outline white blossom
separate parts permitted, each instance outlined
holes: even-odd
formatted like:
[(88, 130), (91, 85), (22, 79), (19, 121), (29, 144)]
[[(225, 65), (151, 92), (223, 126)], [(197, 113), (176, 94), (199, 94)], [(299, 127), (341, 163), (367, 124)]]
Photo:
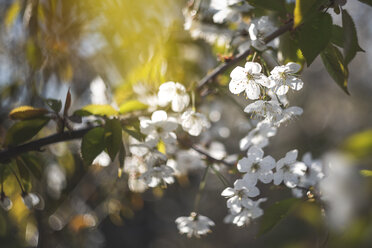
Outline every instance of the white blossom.
[(244, 112), (249, 113), (251, 113), (257, 116), (265, 118), (266, 120), (274, 122), (281, 117), (283, 111), (281, 107), (278, 102), (273, 100), (267, 101), (262, 100), (258, 100), (248, 105), (244, 110)]
[(193, 212), (189, 215), (191, 216), (186, 216), (178, 217), (175, 221), (179, 230), (180, 234), (187, 234), (187, 237), (191, 238), (193, 236), (200, 238), (199, 237), (208, 233), (211, 232), (210, 227), (215, 225), (215, 224), (212, 220), (205, 216)]
[(22, 195), (22, 199), (25, 205), (28, 209), (32, 209), (37, 206), (40, 202), (40, 199), (36, 194), (32, 193), (23, 193)]
[[(216, 23), (223, 23), (227, 21), (234, 22), (238, 22), (241, 18), (241, 12), (250, 10), (252, 7), (248, 4), (242, 0), (211, 0), (210, 7), (216, 11), (213, 16), (213, 21)], [(236, 6), (234, 6), (238, 4), (240, 5)]]
[(246, 150), (251, 146), (255, 146), (259, 148), (263, 148), (269, 144), (268, 138), (273, 136), (276, 135), (277, 129), (277, 128), (273, 126), (270, 122), (266, 121), (262, 121), (257, 124), (256, 128), (252, 129), (248, 134), (247, 136), (240, 140), (240, 149), (242, 150)]
[(262, 149), (257, 147), (253, 146), (247, 151), (247, 156), (238, 161), (237, 167), (240, 172), (246, 173), (242, 179), (251, 183), (249, 184), (256, 185), (257, 183), (257, 179), (266, 184), (269, 183), (273, 180), (273, 173), (272, 169), (276, 166), (275, 159), (270, 156), (263, 157), (264, 153)]
[(244, 91), (249, 99), (254, 100), (259, 98), (261, 91), (261, 86), (264, 86), (270, 88), (274, 86), (268, 79), (265, 75), (261, 73), (262, 68), (260, 64), (255, 62), (247, 62), (244, 67), (237, 66), (230, 74), (231, 80), (229, 84), (229, 90), (234, 94), (239, 94)]
[(184, 130), (188, 132), (190, 135), (195, 136), (199, 136), (200, 134), (204, 128), (209, 128), (210, 124), (206, 117), (202, 114), (194, 111), (192, 110), (187, 110), (182, 114), (181, 119), (181, 124)]
[(271, 75), (269, 76), (269, 80), (275, 85), (274, 92), (278, 95), (284, 95), (288, 92), (289, 88), (290, 88), (297, 91), (302, 89), (304, 84), (302, 80), (295, 75), (301, 68), (299, 64), (291, 62), (290, 62), (285, 65), (277, 66), (271, 71)]
[(189, 104), (190, 100), (190, 98), (186, 91), (186, 88), (181, 84), (177, 82), (167, 82), (160, 85), (158, 95), (159, 106), (165, 106), (170, 103), (171, 103), (171, 107), (174, 112), (180, 112), (184, 110)]
[(284, 123), (289, 121), (296, 116), (302, 115), (303, 111), (303, 109), (299, 107), (295, 106), (291, 106), (283, 110), (280, 117), (276, 118), (278, 119), (275, 124), (277, 126), (279, 126)]
[(144, 179), (146, 183), (148, 186), (153, 188), (159, 186), (159, 185), (164, 187), (167, 185), (165, 184), (170, 184), (174, 183), (174, 179), (173, 176), (174, 170), (170, 167), (166, 165), (161, 165), (159, 166), (154, 166), (144, 173), (142, 174), (140, 178)]
[(251, 200), (247, 202), (247, 204), (242, 208), (240, 212), (236, 213), (232, 212), (224, 218), (224, 222), (227, 223), (232, 223), (240, 227), (246, 225), (248, 225), (252, 219), (255, 219), (263, 215), (263, 211), (259, 206), (260, 203), (264, 202), (268, 199), (266, 198), (261, 198), (256, 201)]
[(232, 212), (236, 213), (240, 212), (243, 207), (249, 206), (251, 201), (249, 197), (255, 197), (259, 195), (259, 190), (255, 185), (247, 183), (247, 182), (241, 179), (239, 179), (234, 182), (234, 188), (229, 187), (224, 190), (221, 194), (223, 197), (229, 198), (227, 201), (227, 206), (230, 210)]
[(176, 154), (176, 160), (170, 159), (168, 159), (167, 164), (169, 166), (173, 168), (176, 176), (186, 175), (188, 172), (196, 170), (203, 168), (205, 168), (205, 162), (201, 159), (200, 154), (195, 151), (191, 149), (187, 150), (179, 150)]
[(249, 34), (250, 38), (252, 41), (252, 46), (258, 50), (264, 50), (266, 47), (264, 40), (264, 38), (268, 36), (270, 34), (275, 30), (275, 28), (267, 15), (257, 19), (252, 20), (252, 21), (248, 29)]
[(167, 114), (164, 110), (160, 110), (153, 112), (151, 120), (147, 119), (142, 119), (140, 122), (140, 126), (141, 132), (147, 135), (146, 139), (146, 143), (151, 147), (155, 147), (160, 139), (165, 143), (176, 143), (176, 135), (173, 131), (177, 128), (178, 124), (174, 118), (168, 118)]
[(305, 175), (306, 167), (306, 165), (302, 162), (300, 162), (296, 161), (298, 153), (299, 152), (295, 149), (286, 153), (286, 156), (278, 161), (276, 167), (276, 171), (274, 175), (274, 185), (278, 185), (283, 182), (286, 186), (290, 188), (294, 188), (299, 182), (299, 178)]

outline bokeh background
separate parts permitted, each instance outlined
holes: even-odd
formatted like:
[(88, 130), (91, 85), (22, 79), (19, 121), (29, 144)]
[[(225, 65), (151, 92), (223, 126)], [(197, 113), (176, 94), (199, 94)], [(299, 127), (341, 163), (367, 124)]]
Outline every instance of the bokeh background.
[[(281, 128), (266, 151), (277, 159), (296, 147), (302, 154), (309, 150), (316, 157), (330, 161), (335, 165), (330, 172), (328, 188), (334, 197), (325, 215), (317, 203), (304, 202), (270, 232), (261, 236), (257, 234), (260, 218), (243, 228), (225, 224), (222, 219), (227, 213), (225, 200), (219, 194), (224, 188), (212, 173), (208, 175), (206, 188), (201, 199), (200, 213), (213, 219), (216, 224), (212, 233), (201, 239), (189, 239), (179, 234), (174, 221), (179, 216), (186, 216), (191, 211), (202, 172), (196, 172), (179, 179), (165, 190), (157, 189), (138, 194), (129, 191), (125, 177), (117, 178), (117, 164), (85, 166), (81, 163), (78, 141), (53, 145), (39, 158), (44, 170), (43, 180), (33, 183), (32, 190), (40, 195), (44, 202), (43, 210), (29, 210), (23, 205), (15, 178), (8, 177), (4, 183), (6, 192), (14, 202), (13, 209), (8, 212), (0, 210), (0, 247), (157, 247), (368, 247), (372, 247), (372, 179), (359, 174), (360, 169), (372, 169), (372, 78), (372, 9), (356, 1), (349, 0), (345, 7), (353, 17), (358, 31), (359, 43), (366, 52), (358, 54), (350, 65), (349, 97), (334, 83), (318, 58), (309, 68), (305, 68), (302, 75), (305, 86), (302, 92), (290, 95), (291, 104), (304, 108), (304, 114)], [(156, 92), (158, 86), (165, 81), (178, 81), (188, 86), (193, 84), (217, 64), (216, 52), (224, 52), (200, 39), (194, 40), (183, 27), (184, 19), (182, 11), (187, 1), (163, 0), (96, 0), (0, 0), (0, 138), (4, 136), (11, 123), (7, 116), (11, 109), (20, 105), (43, 106), (42, 98), (64, 99), (68, 88), (72, 93), (74, 110), (90, 103), (109, 103), (117, 106), (126, 100), (138, 97), (132, 85), (146, 86), (148, 93)], [(246, 116), (226, 94), (216, 94), (205, 99), (200, 109), (213, 121), (213, 128), (201, 138), (223, 143), (228, 153), (237, 153), (239, 140), (248, 132)], [(291, 197), (290, 190), (268, 186), (262, 190), (269, 200), (262, 205), (264, 209), (281, 199)], [(236, 176), (229, 174), (229, 168), (220, 167), (232, 183)], [(248, 103), (243, 96), (234, 99), (243, 106)], [(54, 128), (44, 129), (42, 136), (54, 133)], [(228, 81), (227, 72), (219, 80)], [(334, 20), (339, 23), (341, 17), (334, 15)]]

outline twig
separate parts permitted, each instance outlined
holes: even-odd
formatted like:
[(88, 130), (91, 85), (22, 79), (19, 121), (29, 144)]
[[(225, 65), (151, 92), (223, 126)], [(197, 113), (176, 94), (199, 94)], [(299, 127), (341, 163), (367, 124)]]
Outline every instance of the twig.
[(196, 146), (194, 145), (192, 145), (191, 148), (201, 154), (205, 156), (210, 160), (217, 163), (221, 163), (226, 165), (230, 167), (232, 167), (235, 165), (233, 164), (221, 159), (217, 159), (213, 157), (207, 153)]
[(5, 149), (0, 151), (0, 162), (5, 163), (11, 159), (23, 153), (31, 151), (40, 151), (42, 147), (52, 144), (81, 138), (89, 131), (98, 126), (90, 126), (80, 129), (54, 134), (43, 138), (26, 143), (20, 145), (9, 147)]

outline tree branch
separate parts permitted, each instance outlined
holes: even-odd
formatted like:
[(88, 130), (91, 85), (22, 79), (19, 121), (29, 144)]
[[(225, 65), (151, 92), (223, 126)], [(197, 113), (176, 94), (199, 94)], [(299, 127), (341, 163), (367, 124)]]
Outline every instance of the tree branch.
[(220, 163), (224, 164), (229, 167), (233, 167), (235, 165), (233, 164), (221, 159), (217, 159), (213, 157), (206, 152), (197, 147), (198, 146), (192, 145), (191, 148), (192, 149), (201, 154), (205, 156), (211, 161), (218, 163)]
[(68, 131), (51, 135), (43, 138), (26, 143), (17, 146), (9, 147), (5, 149), (0, 151), (0, 162), (4, 163), (17, 156), (23, 153), (31, 151), (41, 151), (42, 147), (52, 144), (81, 138), (89, 131), (98, 126), (91, 126), (71, 131)]
[[(209, 83), (210, 82), (217, 76), (222, 73), (223, 73), (230, 67), (236, 64), (249, 55), (250, 51), (250, 48), (242, 53), (238, 54), (238, 55), (228, 62), (223, 63), (218, 66), (205, 76), (198, 82), (198, 87), (197, 87), (199, 90)], [(276, 30), (276, 31), (269, 35), (264, 39), (264, 43), (266, 44), (283, 34), (292, 29), (293, 25), (293, 20), (290, 20), (288, 23), (282, 26)]]

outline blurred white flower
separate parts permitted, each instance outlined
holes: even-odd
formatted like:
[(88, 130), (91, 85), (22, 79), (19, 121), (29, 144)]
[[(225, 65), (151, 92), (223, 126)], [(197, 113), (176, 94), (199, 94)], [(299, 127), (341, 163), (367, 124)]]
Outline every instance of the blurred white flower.
[(181, 119), (181, 124), (184, 130), (188, 132), (190, 135), (195, 136), (199, 136), (200, 134), (204, 128), (209, 128), (210, 124), (206, 117), (202, 114), (194, 111), (192, 110), (187, 110), (182, 114)]
[(224, 222), (227, 223), (232, 223), (240, 227), (246, 225), (250, 223), (251, 219), (255, 219), (263, 215), (263, 211), (259, 206), (260, 203), (264, 202), (268, 199), (266, 198), (261, 198), (256, 201), (251, 200), (247, 202), (244, 202), (247, 204), (241, 210), (240, 212), (236, 213), (231, 212), (224, 218)]
[(142, 119), (140, 122), (140, 126), (141, 132), (147, 135), (146, 139), (146, 143), (151, 147), (155, 147), (158, 143), (160, 138), (164, 143), (176, 143), (176, 135), (173, 131), (177, 128), (178, 125), (176, 119), (172, 118), (168, 118), (167, 114), (164, 110), (159, 110), (152, 113), (151, 120), (147, 119)]
[(166, 165), (161, 165), (159, 166), (155, 166), (149, 169), (144, 173), (140, 176), (140, 178), (145, 180), (145, 181), (148, 186), (153, 188), (159, 186), (165, 187), (167, 185), (165, 184), (170, 184), (174, 183), (174, 179), (173, 176), (174, 170), (170, 167)]
[(302, 115), (303, 111), (303, 109), (299, 107), (295, 106), (291, 106), (283, 110), (280, 117), (276, 118), (278, 119), (274, 124), (274, 125), (279, 126), (284, 123), (288, 122), (289, 121), (296, 116)]
[(256, 128), (252, 129), (248, 134), (247, 136), (240, 140), (240, 149), (242, 150), (246, 150), (251, 146), (255, 146), (259, 148), (263, 148), (269, 144), (269, 142), (268, 138), (273, 136), (276, 135), (277, 129), (277, 128), (273, 126), (270, 122), (266, 121), (262, 121), (257, 124)]
[(8, 211), (12, 208), (13, 204), (9, 197), (8, 197), (3, 193), (5, 192), (1, 192), (0, 201), (0, 205), (4, 210)]
[(264, 38), (266, 37), (273, 32), (274, 32), (275, 28), (273, 24), (270, 20), (268, 16), (263, 16), (260, 18), (252, 20), (248, 30), (250, 38), (252, 41), (252, 46), (258, 50), (262, 51), (266, 48), (265, 41), (264, 43)]
[(287, 187), (292, 188), (293, 188), (298, 185), (299, 181), (299, 178), (305, 175), (306, 167), (306, 165), (302, 162), (300, 162), (296, 161), (298, 155), (298, 151), (295, 149), (286, 153), (286, 156), (278, 161), (276, 167), (276, 171), (274, 175), (274, 184), (277, 185), (281, 184), (283, 182)]
[(26, 207), (31, 210), (32, 209), (37, 206), (40, 202), (40, 198), (35, 194), (33, 193), (23, 193), (22, 195), (22, 199)]
[(190, 98), (186, 91), (186, 88), (181, 84), (177, 82), (167, 82), (160, 85), (158, 95), (159, 106), (165, 106), (170, 103), (171, 103), (171, 107), (174, 112), (180, 112), (184, 110), (189, 104), (190, 100)]
[(257, 116), (265, 118), (267, 121), (274, 122), (279, 119), (280, 119), (281, 116), (283, 111), (280, 105), (277, 101), (269, 100), (271, 101), (258, 100), (248, 105), (244, 110), (244, 112), (249, 113), (251, 113)]
[(269, 80), (275, 85), (274, 92), (278, 95), (284, 95), (288, 92), (289, 88), (290, 88), (297, 91), (302, 89), (304, 84), (302, 80), (295, 75), (301, 68), (301, 65), (300, 65), (296, 63), (290, 62), (285, 65), (277, 66), (271, 71), (271, 75), (269, 76)]
[(93, 160), (92, 164), (98, 165), (104, 167), (108, 166), (109, 165), (111, 160), (108, 154), (104, 151), (103, 151)]
[(90, 83), (91, 99), (92, 103), (95, 104), (109, 104), (109, 100), (107, 94), (107, 88), (102, 78), (98, 76)]
[(246, 173), (242, 179), (249, 182), (253, 185), (256, 185), (258, 179), (265, 184), (270, 183), (273, 179), (273, 173), (272, 169), (276, 167), (275, 159), (270, 156), (263, 157), (264, 153), (262, 149), (257, 147), (253, 146), (247, 151), (247, 156), (238, 161), (237, 167), (240, 172)]
[(261, 73), (262, 68), (260, 64), (255, 62), (247, 62), (244, 67), (237, 66), (230, 74), (231, 80), (229, 84), (229, 90), (234, 94), (239, 94), (244, 91), (249, 99), (253, 100), (258, 99), (261, 93), (261, 85), (269, 88), (273, 87), (273, 86), (265, 75)]
[(211, 232), (210, 227), (215, 225), (215, 224), (212, 220), (205, 216), (193, 212), (189, 215), (191, 216), (186, 216), (178, 217), (175, 221), (179, 230), (180, 234), (187, 234), (187, 237), (191, 238), (193, 236), (200, 238), (199, 237), (208, 233)]
[(55, 164), (51, 164), (46, 168), (46, 172), (47, 188), (49, 195), (55, 199), (59, 199), (60, 196), (62, 191), (66, 186), (66, 177), (65, 172), (59, 165)]
[(195, 151), (191, 149), (187, 150), (179, 150), (176, 154), (176, 160), (170, 159), (168, 159), (167, 164), (169, 166), (173, 168), (175, 172), (175, 175), (179, 176), (189, 174), (187, 173), (191, 171), (201, 169), (206, 167), (205, 162), (201, 159), (200, 154)]

